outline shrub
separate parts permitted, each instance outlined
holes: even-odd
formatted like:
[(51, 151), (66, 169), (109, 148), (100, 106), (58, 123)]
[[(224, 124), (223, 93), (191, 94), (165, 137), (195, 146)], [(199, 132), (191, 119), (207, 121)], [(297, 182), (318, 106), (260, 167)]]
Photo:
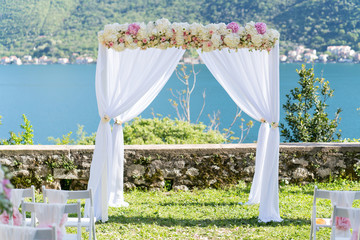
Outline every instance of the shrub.
[(300, 86), (293, 89), (286, 96), (287, 100), (283, 107), (286, 111), (285, 121), (286, 121), (289, 128), (285, 128), (284, 124), (280, 124), (281, 134), (287, 140), (291, 142), (329, 142), (334, 140), (334, 135), (340, 138), (340, 132), (336, 132), (340, 120), (339, 115), (342, 109), (337, 109), (334, 119), (330, 120), (325, 110), (328, 106), (326, 103), (327, 99), (333, 96), (334, 90), (330, 89), (329, 82), (324, 79), (314, 78), (314, 73), (313, 68), (308, 69), (307, 70), (303, 64), (301, 70), (296, 70), (300, 78), (298, 82)]

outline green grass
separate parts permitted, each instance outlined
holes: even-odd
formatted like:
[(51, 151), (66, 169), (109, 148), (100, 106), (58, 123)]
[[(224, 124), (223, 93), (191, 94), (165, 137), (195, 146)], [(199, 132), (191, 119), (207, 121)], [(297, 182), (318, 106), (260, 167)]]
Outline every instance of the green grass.
[[(148, 191), (146, 192), (137, 190), (125, 193), (125, 200), (131, 204), (126, 208), (109, 208), (109, 221), (105, 223), (96, 223), (97, 239), (308, 239), (310, 231), (310, 223), (314, 184), (309, 184), (304, 186), (292, 185), (280, 186), (280, 214), (283, 219), (281, 223), (258, 223), (258, 205), (239, 205), (238, 203), (247, 201), (250, 189), (249, 185), (241, 183), (235, 186), (224, 189), (214, 189), (196, 190), (185, 192)], [(339, 190), (360, 190), (359, 182), (343, 181), (338, 181), (333, 183), (317, 184), (320, 189)], [(331, 217), (331, 204), (329, 200), (318, 200), (318, 216)], [(330, 229), (321, 229), (317, 234), (318, 239), (330, 239)], [(354, 206), (359, 207), (360, 203), (355, 201)], [(85, 240), (86, 234), (84, 230), (83, 237)]]

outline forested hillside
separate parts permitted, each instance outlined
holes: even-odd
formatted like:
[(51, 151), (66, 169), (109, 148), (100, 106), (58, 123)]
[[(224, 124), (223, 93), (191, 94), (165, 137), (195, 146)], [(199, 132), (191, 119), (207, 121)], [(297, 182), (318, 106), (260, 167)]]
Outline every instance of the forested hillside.
[(349, 45), (356, 50), (360, 49), (359, 39), (360, 31), (360, 5), (359, 0), (262, 0), (173, 0), (79, 0), (0, 0), (0, 56), (14, 54), (20, 55), (29, 54), (36, 56), (46, 55), (59, 57), (68, 56), (74, 52), (85, 54), (95, 55), (97, 48), (97, 32), (102, 29), (105, 24), (116, 22), (121, 23), (139, 21), (148, 22), (162, 17), (167, 18), (172, 22), (199, 22), (204, 24), (235, 21), (241, 24), (251, 21), (263, 21), (280, 32), (283, 49), (295, 44), (301, 44), (322, 51), (329, 45)]

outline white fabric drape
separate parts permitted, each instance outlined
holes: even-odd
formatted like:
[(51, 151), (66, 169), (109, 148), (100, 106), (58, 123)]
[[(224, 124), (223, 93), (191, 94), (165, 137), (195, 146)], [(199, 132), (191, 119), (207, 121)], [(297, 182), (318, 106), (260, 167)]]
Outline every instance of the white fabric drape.
[[(107, 208), (110, 199), (110, 206), (120, 206), (128, 204), (123, 200), (123, 138), (121, 125), (115, 124), (112, 133), (110, 124), (108, 120), (116, 118), (120, 121), (125, 122), (130, 120), (142, 112), (158, 94), (172, 74), (185, 50), (173, 48), (164, 50), (151, 48), (146, 50), (137, 49), (133, 50), (127, 49), (121, 52), (117, 52), (111, 49), (107, 49), (103, 45), (99, 44), (99, 48), (96, 72), (96, 80), (95, 84), (99, 115), (102, 119), (97, 130), (96, 143), (90, 171), (90, 177), (88, 187), (92, 189), (94, 198), (94, 206), (95, 216), (97, 220), (108, 221)], [(89, 205), (87, 201), (85, 210), (88, 214)]]
[(255, 173), (248, 203), (251, 204), (260, 203), (259, 214), (259, 220), (264, 222), (273, 221), (282, 221), (279, 212), (278, 187), (279, 144), (279, 130), (277, 126), (279, 119), (279, 43), (269, 53), (266, 51), (254, 51), (250, 52), (249, 49), (229, 50), (230, 49), (217, 50), (210, 52), (202, 52), (198, 50), (200, 56), (212, 74), (227, 92), (236, 104), (247, 114), (254, 119), (262, 122), (258, 135), (255, 168)]

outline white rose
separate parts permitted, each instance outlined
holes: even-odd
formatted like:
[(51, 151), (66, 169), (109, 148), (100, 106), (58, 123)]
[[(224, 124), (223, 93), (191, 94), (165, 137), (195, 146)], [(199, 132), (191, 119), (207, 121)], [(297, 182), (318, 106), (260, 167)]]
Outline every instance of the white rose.
[(133, 43), (133, 39), (130, 35), (126, 35), (125, 34), (124, 39), (127, 44), (129, 44)]
[(239, 35), (243, 35), (245, 32), (245, 28), (243, 27), (239, 27), (238, 33)]
[(173, 35), (172, 28), (168, 27), (166, 30), (165, 35), (167, 38), (171, 38)]
[(251, 40), (255, 47), (260, 47), (262, 43), (262, 36), (259, 34), (255, 34), (257, 35), (253, 35), (251, 39)]
[(240, 37), (235, 34), (231, 33), (233, 34), (230, 34), (226, 35), (224, 39), (224, 43), (229, 47), (232, 48), (236, 48), (238, 45), (240, 41)]
[(218, 24), (208, 24), (210, 25), (206, 25), (205, 27), (208, 32), (213, 31), (211, 32), (216, 33), (218, 30), (219, 29)]
[(210, 39), (210, 35), (209, 31), (205, 28), (204, 28), (199, 31), (199, 35), (200, 39), (206, 41)]
[(124, 43), (120, 43), (120, 44), (115, 43), (113, 46), (113, 49), (116, 51), (123, 51), (125, 48), (125, 44)]
[(213, 34), (211, 38), (211, 42), (213, 43), (214, 47), (218, 48), (222, 43), (221, 36), (217, 34)]
[(177, 33), (176, 38), (177, 45), (183, 45), (184, 43), (184, 39), (183, 35), (178, 34)]
[(189, 28), (189, 29), (193, 35), (197, 35), (200, 29), (204, 28), (203, 27), (202, 25), (197, 23), (194, 23), (190, 25)]
[(151, 33), (152, 35), (157, 36), (158, 35), (158, 31), (157, 28), (154, 28)]

